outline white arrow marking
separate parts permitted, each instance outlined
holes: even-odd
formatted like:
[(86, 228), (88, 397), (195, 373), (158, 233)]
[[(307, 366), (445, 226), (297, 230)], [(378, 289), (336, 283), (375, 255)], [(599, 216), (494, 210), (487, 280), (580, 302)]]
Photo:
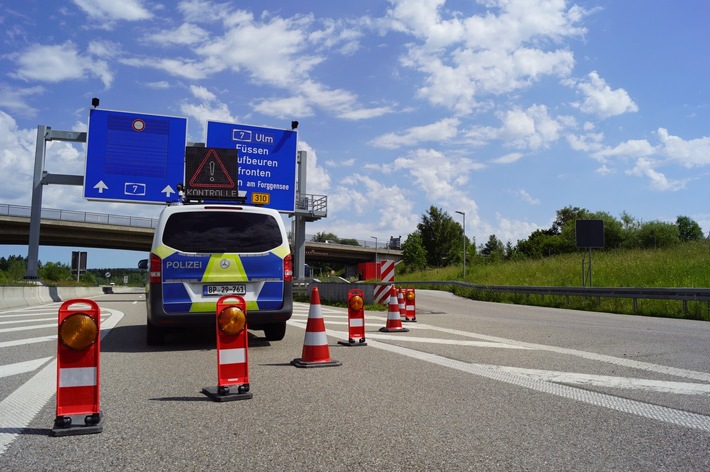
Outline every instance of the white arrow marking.
[(93, 188), (98, 189), (99, 193), (102, 194), (104, 190), (109, 189), (103, 181), (99, 181)]
[(53, 357), (46, 357), (44, 358), (0, 366), (0, 378), (21, 374), (34, 371), (40, 367)]
[(176, 193), (175, 192), (170, 185), (167, 185), (161, 192), (161, 193), (165, 193), (168, 198), (170, 197), (172, 193)]

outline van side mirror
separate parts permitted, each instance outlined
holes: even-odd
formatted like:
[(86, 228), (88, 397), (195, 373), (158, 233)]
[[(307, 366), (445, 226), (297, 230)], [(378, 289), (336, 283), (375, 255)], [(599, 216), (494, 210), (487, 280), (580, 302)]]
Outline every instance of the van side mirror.
[(147, 270), (148, 268), (148, 259), (143, 259), (138, 262), (138, 268), (143, 270)]

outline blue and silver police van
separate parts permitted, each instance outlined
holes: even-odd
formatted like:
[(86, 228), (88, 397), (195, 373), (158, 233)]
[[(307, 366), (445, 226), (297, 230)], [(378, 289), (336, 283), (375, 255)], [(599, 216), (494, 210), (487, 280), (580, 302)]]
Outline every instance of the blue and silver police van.
[(161, 212), (155, 232), (149, 259), (143, 263), (150, 272), (147, 287), (147, 342), (152, 345), (164, 343), (166, 331), (175, 328), (184, 328), (215, 325), (217, 299), (225, 295), (240, 295), (245, 299), (247, 306), (247, 322), (249, 330), (263, 330), (267, 341), (281, 340), (285, 336), (286, 322), (292, 315), (292, 258), (286, 232), (281, 216), (276, 210), (243, 205), (221, 204), (187, 204), (167, 207)]

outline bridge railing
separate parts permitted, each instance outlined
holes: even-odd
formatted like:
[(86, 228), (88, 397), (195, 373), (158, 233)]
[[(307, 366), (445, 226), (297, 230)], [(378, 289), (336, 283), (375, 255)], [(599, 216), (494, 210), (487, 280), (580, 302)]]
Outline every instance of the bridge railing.
[[(41, 214), (40, 218), (76, 222), (106, 224), (124, 226), (147, 228), (156, 228), (158, 220), (153, 218), (119, 215), (108, 214), (46, 208), (42, 208)], [(0, 204), (0, 215), (10, 216), (27, 217), (31, 217), (31, 207), (5, 204)]]

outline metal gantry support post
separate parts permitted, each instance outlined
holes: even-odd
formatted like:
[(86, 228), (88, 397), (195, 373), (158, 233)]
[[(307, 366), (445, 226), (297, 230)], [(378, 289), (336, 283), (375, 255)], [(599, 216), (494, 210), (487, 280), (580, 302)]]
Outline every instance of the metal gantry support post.
[[(293, 260), (294, 280), (300, 280), (305, 278), (305, 232), (306, 218), (297, 211), (294, 213), (294, 219), (292, 227), (293, 246), (294, 262)], [(306, 195), (307, 173), (307, 151), (297, 151), (297, 169), (298, 177), (296, 190), (297, 206), (300, 200)]]
[(27, 271), (25, 279), (34, 280), (38, 279), (38, 270), (41, 216), (42, 206), (43, 185), (53, 184), (70, 185), (84, 185), (84, 176), (79, 175), (50, 174), (45, 172), (46, 142), (54, 140), (85, 143), (87, 139), (87, 132), (65, 131), (52, 131), (51, 127), (44, 125), (38, 125), (34, 168), (28, 251)]

